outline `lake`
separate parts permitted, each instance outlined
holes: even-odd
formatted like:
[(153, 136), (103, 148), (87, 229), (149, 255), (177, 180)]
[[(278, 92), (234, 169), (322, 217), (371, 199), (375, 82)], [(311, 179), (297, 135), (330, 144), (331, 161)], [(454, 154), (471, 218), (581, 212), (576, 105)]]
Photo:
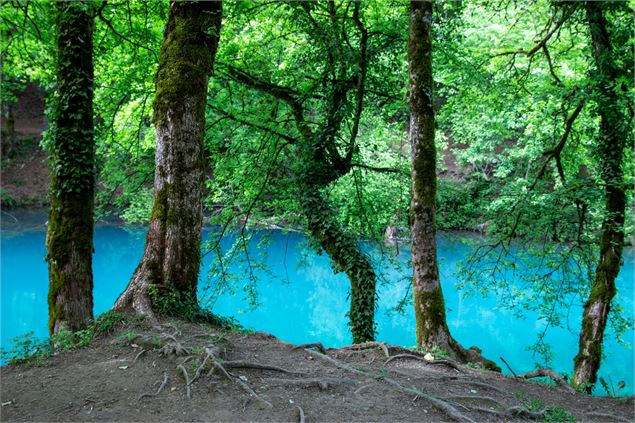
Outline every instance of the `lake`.
[[(255, 241), (249, 245), (253, 261), (265, 250), (267, 255), (259, 260), (267, 266), (253, 268), (253, 274), (257, 279), (257, 308), (250, 305), (248, 280), (250, 272), (236, 264), (230, 267), (236, 281), (232, 288), (213, 298), (207, 277), (211, 254), (204, 258), (199, 295), (216, 314), (235, 317), (245, 327), (268, 332), (286, 341), (294, 343), (322, 342), (326, 346), (342, 346), (352, 342), (347, 326), (348, 294), (348, 281), (344, 274), (334, 275), (326, 255), (317, 255), (306, 248), (306, 239), (294, 232), (268, 231), (269, 245), (259, 248)], [(438, 239), (438, 252), (449, 327), (452, 334), (463, 346), (477, 345), (486, 357), (494, 360), (507, 372), (499, 357), (504, 358), (517, 373), (534, 370), (537, 358), (527, 349), (545, 327), (532, 313), (519, 318), (512, 310), (497, 309), (495, 297), (464, 297), (455, 289), (457, 264), (470, 250), (457, 235), (439, 234)], [(25, 230), (3, 230), (1, 238), (1, 346), (6, 349), (10, 339), (30, 331), (43, 338), (47, 336), (47, 300), (48, 278), (45, 256), (45, 228), (40, 224)], [(108, 310), (125, 287), (142, 254), (145, 235), (145, 229), (105, 225), (97, 227), (94, 237), (94, 312), (98, 314)], [(414, 346), (414, 318), (410, 305), (402, 315), (394, 311), (395, 306), (406, 296), (411, 270), (407, 267), (408, 249), (402, 247), (397, 259), (405, 267), (382, 266), (383, 283), (378, 284), (379, 305), (376, 315), (379, 340), (402, 346)], [(550, 328), (545, 339), (553, 347), (554, 357), (551, 365), (556, 371), (571, 374), (580, 325), (581, 307), (575, 304), (569, 313), (567, 328)], [(605, 356), (599, 374), (615, 386), (621, 379), (627, 383), (621, 394), (633, 394), (634, 358), (632, 347), (619, 344), (609, 333), (605, 342)], [(632, 249), (627, 249), (618, 282), (619, 301), (629, 316), (633, 315), (634, 262)], [(632, 346), (634, 341), (633, 331), (629, 330), (623, 339)], [(225, 250), (231, 240), (225, 239), (221, 245)], [(605, 394), (598, 383), (596, 394)]]

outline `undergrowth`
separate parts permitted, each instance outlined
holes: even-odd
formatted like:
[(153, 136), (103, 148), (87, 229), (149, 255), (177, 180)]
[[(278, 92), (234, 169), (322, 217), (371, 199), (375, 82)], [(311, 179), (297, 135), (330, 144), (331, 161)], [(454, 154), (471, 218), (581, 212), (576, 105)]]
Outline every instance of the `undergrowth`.
[(151, 285), (149, 289), (149, 295), (151, 299), (153, 309), (160, 315), (168, 317), (177, 317), (184, 320), (192, 322), (205, 322), (226, 329), (241, 331), (245, 331), (245, 328), (241, 326), (235, 318), (219, 316), (206, 309), (201, 308), (195, 298), (185, 293), (155, 285)]
[(3, 362), (8, 364), (33, 366), (40, 366), (44, 364), (45, 359), (58, 352), (88, 347), (95, 338), (111, 333), (114, 328), (120, 323), (127, 319), (121, 312), (109, 311), (99, 316), (85, 329), (73, 332), (67, 330), (63, 330), (47, 339), (40, 339), (35, 337), (32, 331), (26, 333), (15, 338), (9, 340), (11, 346), (8, 350), (0, 349), (0, 356)]
[(576, 418), (564, 408), (559, 406), (548, 406), (540, 400), (521, 392), (517, 392), (514, 394), (527, 410), (531, 412), (544, 412), (544, 421), (549, 422), (577, 422)]

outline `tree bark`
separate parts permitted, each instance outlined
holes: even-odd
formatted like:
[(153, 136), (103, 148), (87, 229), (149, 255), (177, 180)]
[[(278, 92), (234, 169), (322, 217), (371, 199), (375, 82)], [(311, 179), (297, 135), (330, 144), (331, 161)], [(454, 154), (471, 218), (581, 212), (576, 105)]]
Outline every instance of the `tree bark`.
[(459, 360), (464, 361), (480, 362), (488, 368), (499, 369), (494, 363), (481, 357), (479, 350), (473, 347), (467, 351), (452, 337), (447, 326), (444, 299), (439, 275), (435, 235), (436, 191), (436, 156), (433, 99), (432, 48), (431, 32), (433, 5), (431, 1), (411, 0), (410, 5), (410, 27), (408, 44), (410, 99), (410, 132), (412, 167), (412, 198), (411, 202), (413, 289), (416, 326), (416, 341), (418, 346), (427, 349), (435, 347), (443, 349)]
[(611, 306), (611, 302), (617, 291), (615, 281), (620, 269), (624, 244), (624, 226), (626, 199), (622, 165), (625, 144), (625, 140), (630, 139), (628, 119), (618, 97), (617, 81), (618, 71), (612, 55), (612, 48), (603, 11), (604, 5), (600, 2), (586, 2), (585, 8), (592, 44), (593, 55), (596, 67), (594, 99), (597, 103), (600, 117), (600, 138), (598, 155), (601, 161), (602, 176), (605, 186), (605, 197), (606, 207), (601, 236), (599, 262), (597, 266), (590, 294), (584, 306), (578, 353), (574, 360), (573, 386), (590, 393), (597, 379), (597, 373), (600, 367), (603, 336)]
[(132, 308), (136, 313), (145, 315), (154, 321), (155, 315), (149, 289), (153, 284), (162, 292), (169, 291), (181, 294), (180, 298), (195, 301), (200, 263), (200, 250), (205, 159), (203, 147), (205, 124), (205, 109), (209, 75), (212, 71), (220, 34), (222, 11), (222, 1), (201, 1), (183, 2), (171, 1), (159, 59), (153, 120), (156, 128), (156, 151), (153, 206), (143, 256), (128, 286), (115, 303), (114, 309)]
[(92, 263), (93, 242), (94, 176), (93, 77), (92, 47), (94, 20), (88, 2), (57, 2), (58, 26), (56, 73), (57, 88), (53, 106), (51, 156), (51, 204), (46, 241), (49, 273), (49, 291), (48, 295), (49, 315), (49, 331), (53, 335), (63, 329), (75, 331), (86, 327), (93, 316), (93, 305), (92, 292), (93, 286)]

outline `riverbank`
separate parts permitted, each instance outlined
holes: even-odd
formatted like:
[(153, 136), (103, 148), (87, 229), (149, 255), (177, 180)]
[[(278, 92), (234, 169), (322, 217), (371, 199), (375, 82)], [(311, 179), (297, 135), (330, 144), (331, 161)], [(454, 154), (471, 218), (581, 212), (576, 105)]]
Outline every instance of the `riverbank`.
[(428, 361), (401, 347), (351, 347), (323, 350), (318, 347), (298, 347), (261, 332), (244, 333), (207, 325), (175, 321), (163, 321), (160, 327), (151, 327), (142, 322), (126, 323), (111, 334), (95, 341), (90, 347), (61, 353), (47, 359), (38, 367), (2, 366), (1, 421), (376, 421), (520, 421), (525, 420), (634, 421), (633, 398), (592, 397), (541, 383), (522, 380), (441, 360)]

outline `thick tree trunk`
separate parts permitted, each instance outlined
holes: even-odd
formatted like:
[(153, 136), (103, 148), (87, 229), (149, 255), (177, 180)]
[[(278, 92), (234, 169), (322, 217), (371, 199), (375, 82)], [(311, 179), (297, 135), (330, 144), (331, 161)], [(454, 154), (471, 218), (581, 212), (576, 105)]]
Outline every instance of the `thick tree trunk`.
[(578, 353), (574, 361), (573, 385), (590, 393), (597, 379), (597, 373), (600, 367), (603, 338), (612, 299), (616, 293), (615, 280), (619, 272), (624, 243), (624, 225), (626, 202), (622, 166), (625, 142), (629, 137), (628, 120), (617, 96), (617, 70), (612, 55), (612, 49), (602, 9), (604, 5), (599, 2), (586, 2), (586, 12), (592, 43), (593, 54), (596, 66), (596, 89), (594, 95), (600, 115), (600, 131), (599, 156), (602, 162), (602, 176), (605, 184), (606, 214), (602, 228), (599, 261), (589, 297), (584, 306)]
[(411, 0), (410, 5), (410, 28), (408, 50), (410, 69), (409, 75), (410, 95), (410, 134), (412, 162), (412, 198), (411, 202), (413, 289), (416, 326), (416, 341), (418, 346), (428, 349), (435, 347), (444, 349), (456, 358), (463, 361), (479, 362), (492, 369), (499, 369), (494, 363), (481, 357), (478, 349), (465, 350), (451, 337), (446, 321), (444, 298), (439, 276), (435, 235), (436, 191), (436, 157), (433, 100), (432, 48), (431, 32), (433, 5), (431, 1)]
[(208, 77), (212, 70), (220, 33), (222, 6), (220, 1), (203, 1), (181, 2), (171, 1), (159, 61), (154, 109), (154, 122), (156, 129), (156, 150), (153, 206), (143, 256), (127, 288), (115, 303), (115, 309), (131, 308), (136, 312), (154, 319), (153, 305), (148, 293), (149, 286), (156, 285), (162, 293), (167, 290), (178, 293), (183, 297), (195, 301), (200, 261), (204, 172), (204, 157), (203, 144)]
[(375, 330), (374, 321), (376, 276), (372, 265), (369, 259), (360, 249), (358, 243), (342, 230), (337, 223), (332, 211), (317, 186), (310, 184), (303, 184), (304, 191), (301, 196), (302, 207), (307, 218), (308, 228), (313, 238), (318, 241), (334, 263), (335, 272), (345, 271), (351, 283), (351, 290), (349, 316), (349, 323), (354, 343), (360, 343), (374, 340)]
[(58, 55), (56, 65), (57, 88), (52, 118), (53, 124), (52, 130), (51, 203), (46, 241), (49, 273), (49, 331), (53, 335), (63, 329), (75, 331), (84, 328), (92, 318), (93, 308), (92, 290), (93, 286), (92, 263), (93, 241), (94, 175), (93, 86), (92, 46), (94, 21), (87, 1), (61, 2), (56, 4), (58, 15)]

